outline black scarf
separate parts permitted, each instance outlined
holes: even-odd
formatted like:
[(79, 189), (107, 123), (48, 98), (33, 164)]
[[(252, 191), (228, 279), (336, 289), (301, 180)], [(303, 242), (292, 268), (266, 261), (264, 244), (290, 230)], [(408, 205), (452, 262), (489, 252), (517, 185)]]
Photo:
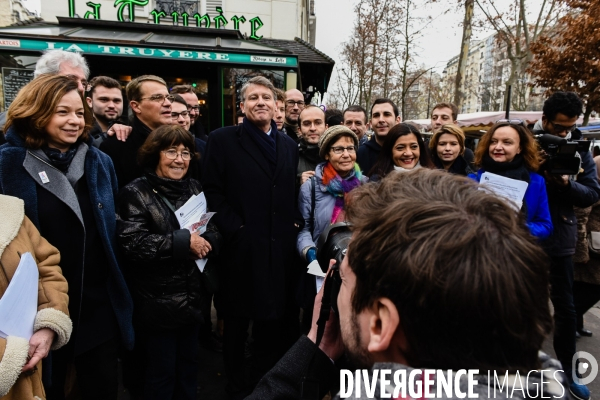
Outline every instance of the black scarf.
[[(513, 160), (509, 162), (496, 162), (490, 157), (488, 152), (486, 152), (483, 157), (482, 162), (482, 166), (484, 170), (498, 175), (512, 179), (524, 181), (528, 183), (530, 182), (530, 177), (529, 172), (525, 167), (524, 159), (521, 154), (517, 154)], [(523, 200), (521, 211), (526, 218), (527, 215), (527, 205), (525, 199)]]
[(300, 157), (303, 157), (310, 162), (317, 164), (323, 161), (319, 154), (319, 148), (317, 144), (308, 144), (304, 139), (300, 139), (298, 145), (299, 153)]
[(40, 149), (45, 153), (49, 160), (52, 165), (64, 173), (68, 171), (70, 165), (77, 151), (78, 145), (71, 146), (68, 150), (64, 153), (57, 149), (48, 147), (49, 146), (45, 145)]
[(160, 177), (150, 170), (146, 170), (144, 175), (146, 179), (154, 189), (167, 199), (173, 206), (176, 209), (182, 206), (190, 198), (192, 194), (190, 190), (190, 181), (188, 177), (186, 177), (180, 180), (174, 180)]
[(512, 179), (524, 181), (529, 183), (530, 181), (529, 171), (525, 168), (524, 158), (518, 153), (513, 160), (509, 162), (497, 162), (493, 160), (487, 152), (483, 155), (482, 166), (485, 171), (489, 172)]
[(257, 145), (269, 163), (272, 171), (274, 174), (277, 161), (277, 154), (276, 147), (278, 131), (275, 122), (271, 119), (271, 132), (269, 136), (246, 118), (243, 118), (243, 129), (248, 133), (250, 137)]
[[(463, 156), (459, 155), (454, 161), (451, 165), (448, 171), (453, 174), (465, 176), (472, 172), (469, 166), (467, 161), (465, 160)], [(435, 153), (432, 157), (435, 166), (439, 169), (445, 169), (445, 168), (440, 158)]]

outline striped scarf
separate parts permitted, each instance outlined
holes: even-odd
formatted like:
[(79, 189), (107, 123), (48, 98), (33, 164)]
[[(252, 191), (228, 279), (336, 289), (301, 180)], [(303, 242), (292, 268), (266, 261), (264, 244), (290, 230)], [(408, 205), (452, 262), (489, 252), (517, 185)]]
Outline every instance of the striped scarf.
[(326, 187), (328, 192), (335, 197), (335, 204), (331, 219), (331, 223), (335, 223), (343, 210), (346, 196), (349, 192), (360, 185), (362, 176), (359, 166), (355, 162), (354, 168), (347, 177), (343, 178), (339, 176), (339, 175), (329, 161), (324, 165), (322, 181)]

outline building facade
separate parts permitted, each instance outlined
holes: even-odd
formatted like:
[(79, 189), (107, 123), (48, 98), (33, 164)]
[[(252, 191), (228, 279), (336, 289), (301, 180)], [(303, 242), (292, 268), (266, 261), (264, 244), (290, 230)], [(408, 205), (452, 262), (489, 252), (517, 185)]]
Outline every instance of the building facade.
[(22, 21), (29, 20), (36, 17), (35, 13), (27, 9), (23, 4), (21, 0), (0, 0), (0, 26), (6, 26), (17, 23)]
[[(470, 113), (484, 111), (502, 111), (506, 109), (506, 84), (511, 74), (511, 64), (507, 56), (505, 44), (496, 39), (498, 35), (494, 34), (482, 40), (471, 42), (466, 65), (465, 75), (460, 89), (463, 94), (463, 101), (459, 113)], [(521, 96), (519, 111), (540, 111), (543, 104), (543, 88), (531, 88), (529, 84), (531, 80), (528, 74), (522, 74), (512, 89), (512, 105), (516, 96)], [(453, 93), (458, 66), (459, 54), (449, 60), (443, 72), (442, 81), (443, 92)]]

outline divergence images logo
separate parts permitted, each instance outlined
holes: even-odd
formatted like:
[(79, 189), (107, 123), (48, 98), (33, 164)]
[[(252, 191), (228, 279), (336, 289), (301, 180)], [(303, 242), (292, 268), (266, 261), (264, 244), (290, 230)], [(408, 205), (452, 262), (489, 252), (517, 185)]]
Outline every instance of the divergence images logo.
[(586, 385), (590, 384), (598, 375), (598, 363), (594, 356), (587, 352), (583, 351), (579, 351), (574, 354), (572, 361), (572, 373), (574, 382), (579, 384)]

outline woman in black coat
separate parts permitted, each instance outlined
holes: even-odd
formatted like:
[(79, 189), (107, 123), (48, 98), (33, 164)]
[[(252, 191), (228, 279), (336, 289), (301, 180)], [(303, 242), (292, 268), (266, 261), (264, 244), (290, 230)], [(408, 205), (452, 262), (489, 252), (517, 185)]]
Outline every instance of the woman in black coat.
[(196, 157), (194, 139), (185, 129), (178, 125), (165, 125), (152, 132), (139, 150), (138, 161), (145, 171), (144, 176), (135, 180), (123, 188), (119, 194), (117, 202), (118, 211), (117, 232), (119, 243), (127, 260), (126, 275), (134, 300), (134, 328), (139, 340), (139, 354), (144, 357), (142, 365), (145, 369), (144, 399), (196, 399), (198, 334), (202, 317), (200, 309), (201, 285), (201, 273), (195, 261), (217, 253), (221, 237), (211, 223), (203, 234), (180, 228), (175, 212), (193, 196), (202, 193), (201, 183), (187, 176), (190, 160)]

